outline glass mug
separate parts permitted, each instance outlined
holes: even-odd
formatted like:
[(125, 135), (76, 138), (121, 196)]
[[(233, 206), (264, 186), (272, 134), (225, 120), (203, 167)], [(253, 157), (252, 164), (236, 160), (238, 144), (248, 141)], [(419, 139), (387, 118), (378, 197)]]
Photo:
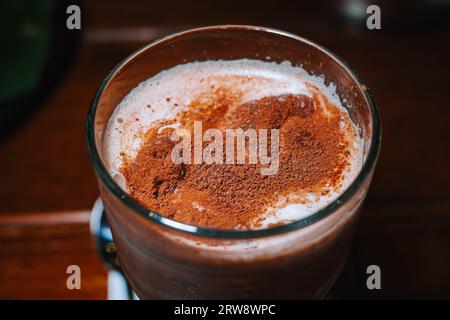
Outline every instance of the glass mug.
[[(370, 93), (350, 68), (336, 56), (320, 46), (298, 36), (277, 30), (259, 27), (226, 25), (200, 28), (177, 33), (153, 42), (132, 54), (112, 70), (98, 89), (88, 114), (86, 131), (88, 151), (96, 173), (100, 190), (121, 266), (134, 291), (142, 299), (198, 299), (235, 299), (242, 298), (303, 299), (323, 298), (336, 280), (343, 266), (349, 251), (358, 215), (370, 183), (380, 148), (381, 136), (380, 122), (376, 105)], [(364, 152), (362, 169), (350, 186), (333, 202), (310, 216), (287, 224), (259, 230), (217, 230), (185, 224), (164, 217), (137, 202), (121, 189), (105, 168), (102, 158), (103, 135), (110, 116), (117, 105), (140, 82), (176, 65), (194, 61), (242, 59), (267, 59), (278, 62), (289, 61), (294, 65), (300, 65), (311, 74), (324, 75), (326, 83), (335, 83), (337, 92), (357, 127), (364, 142)]]

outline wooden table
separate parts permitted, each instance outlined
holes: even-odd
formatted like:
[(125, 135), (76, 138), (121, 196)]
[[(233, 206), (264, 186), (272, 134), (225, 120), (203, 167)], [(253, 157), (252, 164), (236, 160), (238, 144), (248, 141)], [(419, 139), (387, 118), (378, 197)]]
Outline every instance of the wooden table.
[[(381, 112), (383, 127), (382, 150), (374, 178), (358, 228), (354, 244), (354, 251), (358, 266), (356, 272), (363, 286), (366, 278), (365, 269), (370, 264), (380, 265), (382, 272), (382, 291), (363, 291), (362, 296), (371, 298), (436, 297), (450, 297), (450, 147), (450, 30), (415, 32), (350, 32), (314, 19), (303, 20), (292, 14), (276, 11), (270, 16), (252, 11), (252, 7), (244, 7), (237, 13), (220, 1), (206, 9), (197, 4), (170, 11), (165, 4), (149, 4), (144, 1), (134, 1), (125, 8), (106, 1), (86, 2), (83, 7), (83, 39), (69, 72), (53, 93), (40, 107), (37, 113), (0, 145), (0, 275), (0, 298), (87, 298), (102, 299), (106, 297), (106, 275), (93, 249), (88, 229), (89, 211), (98, 194), (95, 178), (88, 159), (84, 138), (84, 124), (88, 106), (99, 83), (111, 68), (129, 53), (156, 37), (191, 26), (230, 22), (274, 26), (294, 32), (318, 42), (341, 56), (366, 80), (374, 94)], [(71, 264), (80, 265), (82, 272), (82, 290), (66, 290), (66, 267)], [(210, 12), (207, 17), (200, 12)]]

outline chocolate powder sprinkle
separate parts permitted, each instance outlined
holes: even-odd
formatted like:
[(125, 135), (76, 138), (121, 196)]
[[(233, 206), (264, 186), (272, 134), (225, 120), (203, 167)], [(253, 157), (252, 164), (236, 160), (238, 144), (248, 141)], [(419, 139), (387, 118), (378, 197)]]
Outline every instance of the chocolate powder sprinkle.
[(314, 94), (312, 98), (302, 95), (285, 95), (268, 97), (234, 106), (237, 98), (234, 94), (225, 90), (216, 90), (209, 101), (193, 102), (194, 107), (181, 114), (178, 119), (187, 128), (192, 128), (193, 120), (201, 120), (204, 128), (230, 128), (279, 129), (280, 142), (279, 169), (275, 175), (260, 175), (261, 164), (228, 165), (224, 164), (187, 164), (175, 165), (170, 156), (175, 143), (170, 140), (169, 132), (157, 134), (155, 130), (145, 136), (145, 140), (133, 161), (126, 161), (121, 170), (127, 181), (130, 194), (141, 203), (164, 216), (186, 223), (199, 226), (221, 229), (252, 228), (259, 226), (267, 209), (274, 206), (279, 198), (294, 193), (311, 193), (326, 195), (341, 184), (344, 171), (348, 168), (350, 143), (340, 124), (343, 119), (343, 111), (327, 101), (327, 113), (319, 107), (319, 97)]

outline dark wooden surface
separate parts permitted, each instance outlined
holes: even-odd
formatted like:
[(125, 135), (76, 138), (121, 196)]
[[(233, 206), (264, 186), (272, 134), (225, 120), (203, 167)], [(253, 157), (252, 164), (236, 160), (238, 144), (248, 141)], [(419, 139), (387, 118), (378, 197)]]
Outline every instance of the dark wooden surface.
[[(72, 211), (64, 212), (0, 215), (0, 299), (106, 299), (106, 274), (98, 260), (89, 232), (89, 211)], [(66, 271), (69, 265), (79, 265), (81, 272), (81, 290), (68, 290), (66, 283), (68, 275)]]
[[(357, 231), (354, 248), (357, 265), (356, 276), (364, 286), (366, 266), (378, 264), (382, 271), (382, 290), (361, 293), (364, 298), (450, 298), (450, 137), (450, 28), (421, 31), (395, 31), (385, 30), (370, 32), (337, 27), (319, 19), (297, 17), (289, 7), (269, 13), (244, 6), (241, 11), (234, 12), (232, 7), (221, 1), (207, 6), (202, 2), (167, 11), (167, 4), (132, 0), (127, 7), (106, 1), (87, 2), (82, 6), (83, 20), (82, 41), (68, 74), (33, 116), (0, 145), (0, 276), (0, 298), (106, 298), (106, 275), (96, 257), (89, 238), (88, 225), (88, 211), (98, 194), (95, 178), (88, 159), (84, 139), (84, 123), (88, 106), (99, 83), (111, 68), (129, 53), (156, 37), (191, 26), (230, 22), (263, 25), (286, 29), (322, 44), (342, 57), (366, 80), (379, 106), (383, 127), (382, 149), (375, 175)], [(83, 288), (79, 291), (65, 289), (66, 267), (70, 264), (80, 264), (83, 274)]]

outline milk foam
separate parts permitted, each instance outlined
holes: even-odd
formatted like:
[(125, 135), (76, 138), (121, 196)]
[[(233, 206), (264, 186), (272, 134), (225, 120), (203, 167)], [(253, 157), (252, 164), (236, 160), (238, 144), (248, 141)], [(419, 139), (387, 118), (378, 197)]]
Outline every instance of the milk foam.
[[(138, 85), (119, 103), (108, 122), (104, 137), (104, 157), (107, 169), (123, 189), (127, 190), (126, 182), (120, 172), (123, 153), (130, 159), (134, 159), (142, 143), (142, 134), (154, 126), (158, 121), (173, 119), (179, 111), (184, 111), (195, 98), (214, 87), (223, 86), (231, 88), (236, 87), (237, 82), (242, 96), (241, 103), (262, 98), (268, 96), (276, 96), (284, 94), (300, 94), (311, 96), (311, 87), (306, 84), (314, 85), (332, 103), (343, 110), (348, 117), (347, 112), (336, 93), (335, 84), (325, 85), (324, 77), (310, 75), (303, 68), (293, 66), (288, 62), (279, 63), (244, 59), (239, 60), (195, 62), (176, 66), (160, 73)], [(358, 173), (362, 165), (362, 142), (359, 138), (352, 135), (351, 139), (354, 143), (349, 165), (341, 185), (325, 196), (320, 196), (313, 194), (308, 195), (306, 200), (301, 203), (291, 203), (295, 195), (289, 195), (289, 204), (285, 203), (285, 199), (281, 197), (278, 204), (264, 212), (265, 218), (259, 228), (264, 228), (274, 223), (286, 223), (306, 217), (316, 212), (336, 199), (351, 183)], [(345, 123), (351, 123), (353, 131), (358, 132), (349, 119)]]

